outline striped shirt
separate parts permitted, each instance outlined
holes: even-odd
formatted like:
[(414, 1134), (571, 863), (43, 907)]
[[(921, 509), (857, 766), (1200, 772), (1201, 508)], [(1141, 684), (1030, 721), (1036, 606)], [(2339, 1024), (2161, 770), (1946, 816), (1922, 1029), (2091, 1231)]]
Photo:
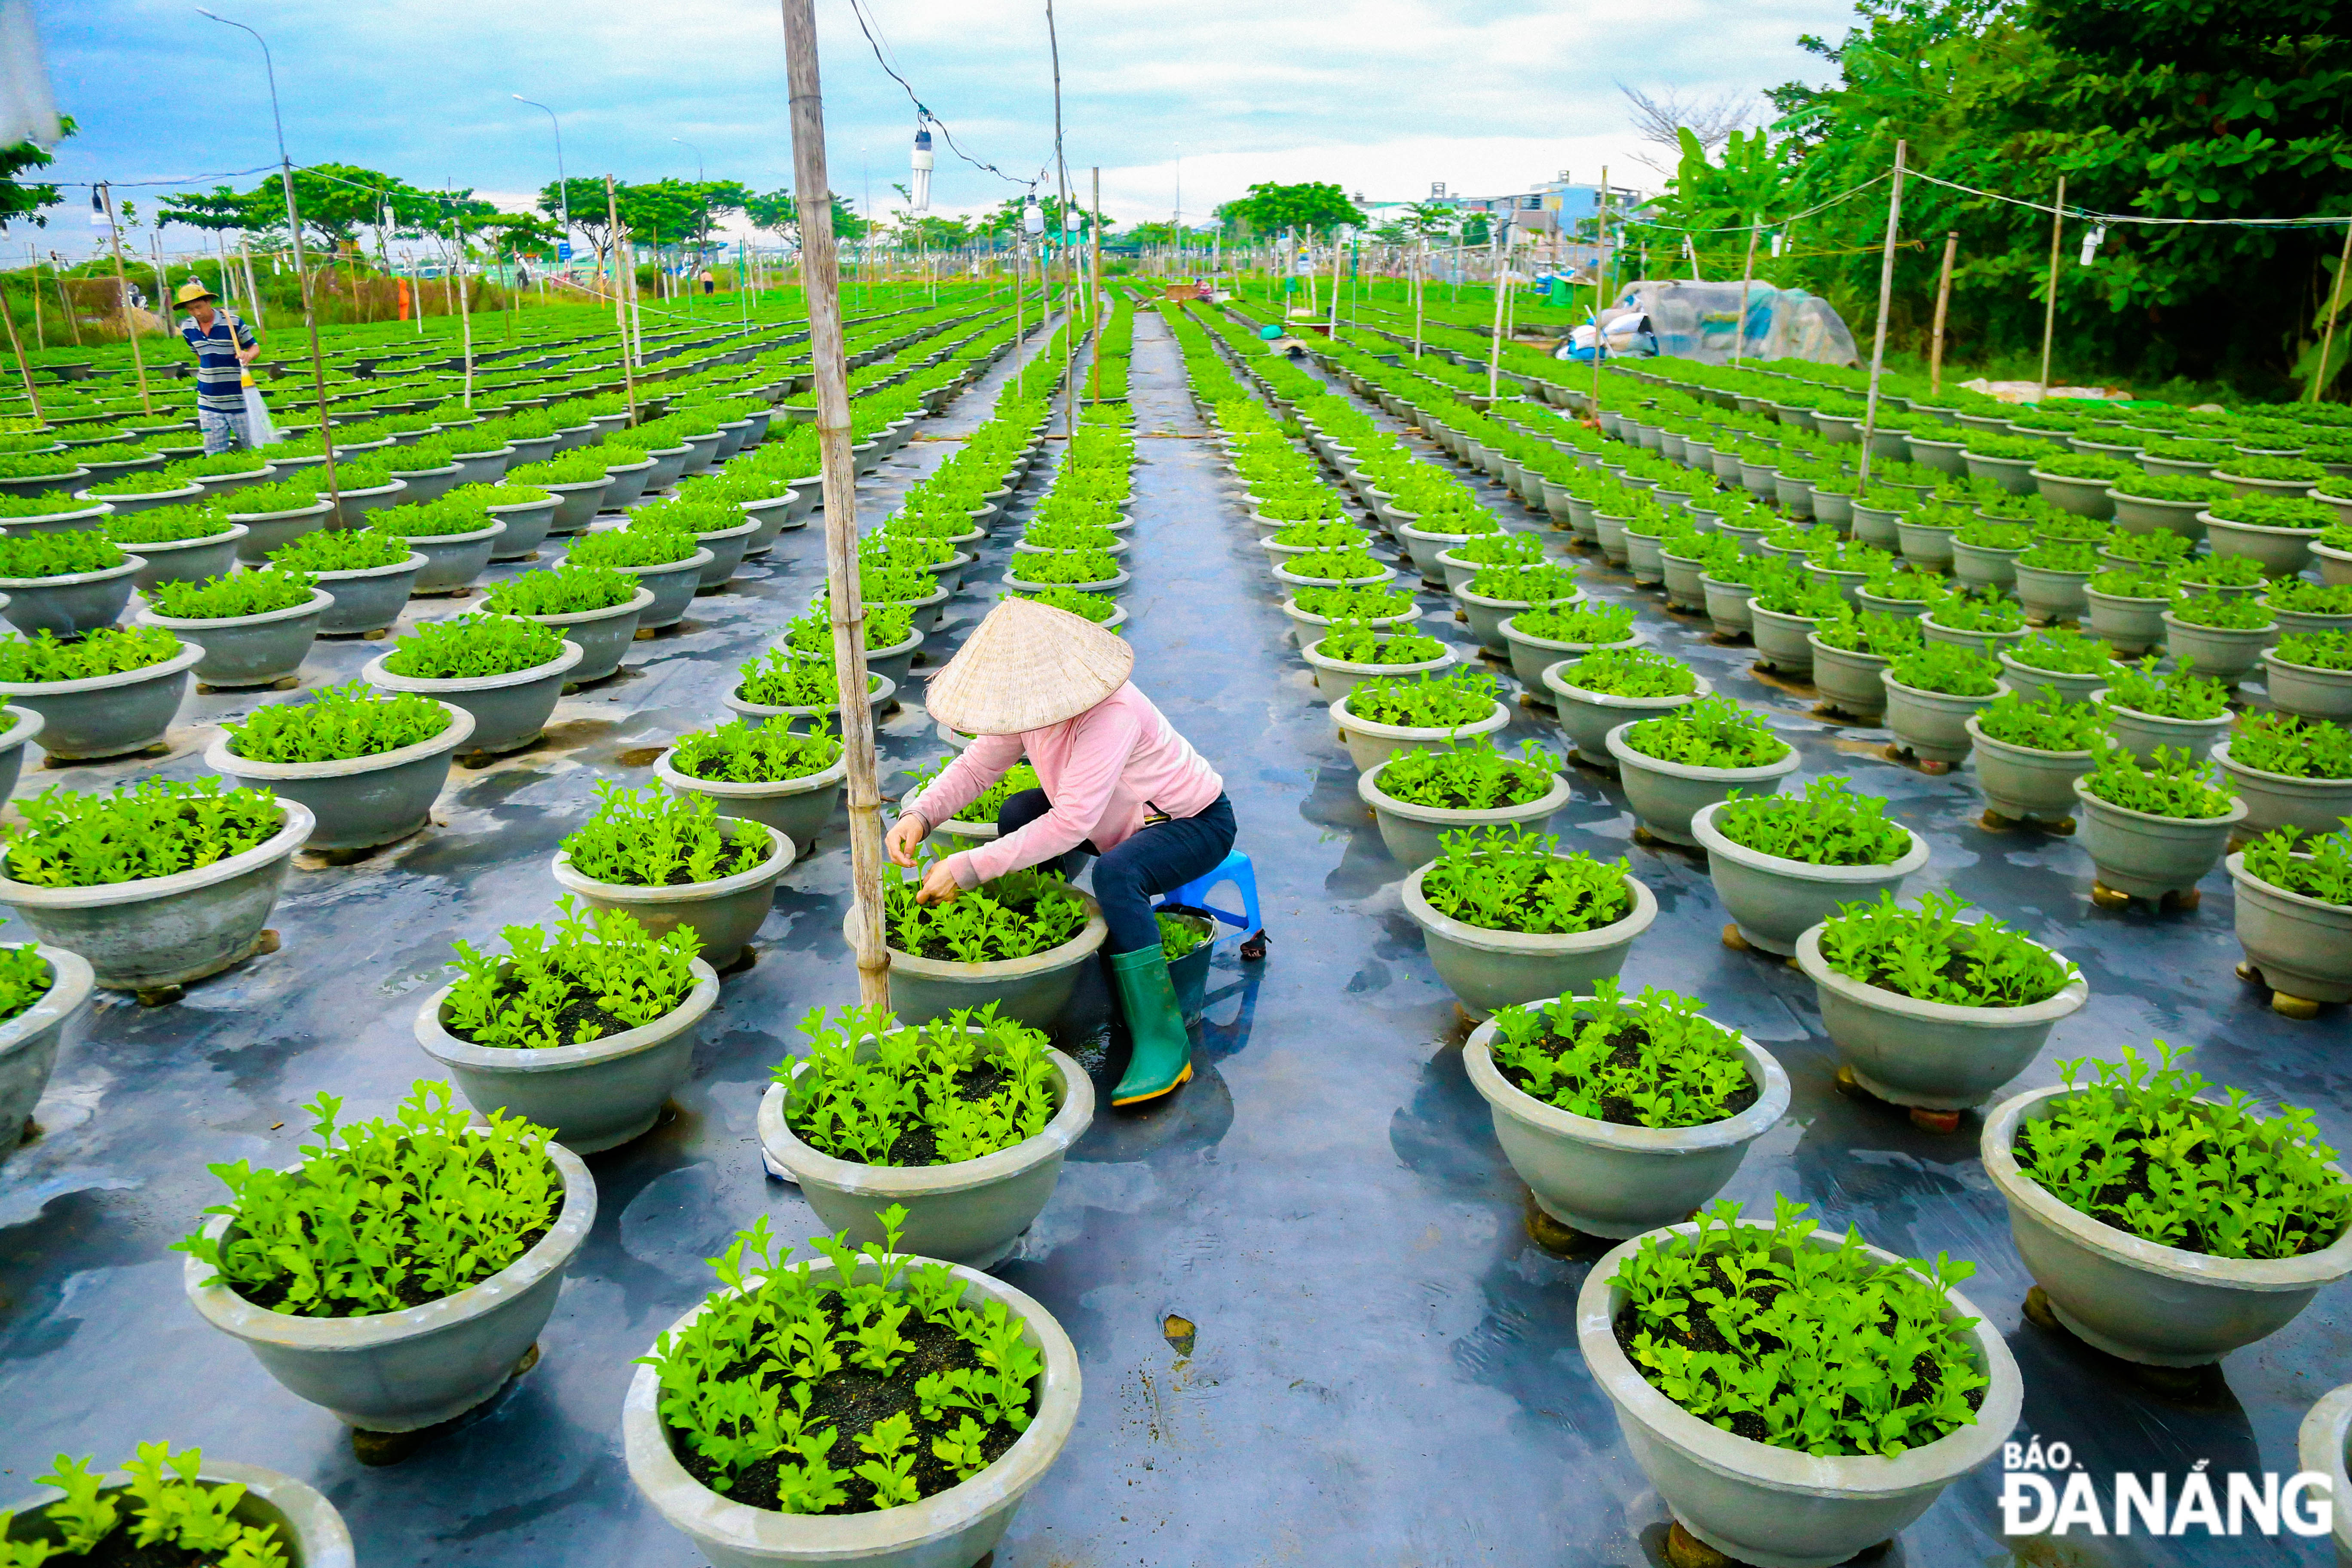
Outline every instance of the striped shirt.
[(215, 308), (210, 331), (201, 329), (192, 316), (183, 319), (178, 329), (197, 358), (197, 405), (200, 410), (241, 414), (246, 409), (242, 382), (244, 368), (236, 357), (236, 350), (253, 346), (257, 340), (236, 315)]

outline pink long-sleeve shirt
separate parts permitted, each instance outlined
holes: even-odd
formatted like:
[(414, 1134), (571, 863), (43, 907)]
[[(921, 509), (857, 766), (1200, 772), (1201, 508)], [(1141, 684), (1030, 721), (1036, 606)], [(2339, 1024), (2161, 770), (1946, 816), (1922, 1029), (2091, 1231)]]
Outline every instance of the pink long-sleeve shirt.
[(1150, 807), (1172, 818), (1191, 817), (1213, 804), (1224, 790), (1221, 777), (1131, 682), (1073, 719), (1034, 731), (977, 737), (920, 795), (901, 807), (933, 826), (954, 816), (1026, 754), (1052, 804), (1049, 812), (1019, 830), (951, 856), (947, 864), (967, 886), (1047, 860), (1088, 841), (1106, 852), (1139, 830)]

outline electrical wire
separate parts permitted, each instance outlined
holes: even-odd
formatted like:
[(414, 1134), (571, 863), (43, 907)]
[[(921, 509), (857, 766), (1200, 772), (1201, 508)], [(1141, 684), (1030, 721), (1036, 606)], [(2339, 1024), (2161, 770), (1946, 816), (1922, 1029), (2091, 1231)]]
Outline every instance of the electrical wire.
[(2297, 218), (2206, 218), (2102, 212), (2074, 205), (2063, 206), (1990, 192), (1908, 169), (1906, 174), (1936, 185), (2051, 215), (2074, 218), (2096, 224), (2132, 224), (2160, 226), (2278, 228), (2324, 227), (2352, 223), (2352, 216), (2318, 216)]
[(957, 143), (949, 126), (926, 106), (906, 78), (896, 68), (887, 52), (887, 43), (878, 36), (879, 22), (869, 26), (864, 0), (851, 0), (853, 13), (880, 67), (904, 89), (923, 121), (937, 128), (950, 150), (963, 161), (1014, 184), (1022, 185), (1033, 192), (1045, 176), (1044, 168), (1036, 177), (1026, 181), (1007, 174), (992, 163), (972, 157)]

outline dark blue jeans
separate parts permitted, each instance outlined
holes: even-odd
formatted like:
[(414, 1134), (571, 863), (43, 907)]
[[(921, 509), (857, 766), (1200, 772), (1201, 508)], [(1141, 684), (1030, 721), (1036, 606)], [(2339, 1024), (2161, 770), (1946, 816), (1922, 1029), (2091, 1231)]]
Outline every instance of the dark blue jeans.
[[(1121, 954), (1158, 944), (1160, 939), (1150, 899), (1202, 877), (1220, 865), (1235, 842), (1236, 823), (1229, 798), (1223, 794), (1195, 816), (1150, 825), (1106, 853), (1097, 852), (1090, 840), (1048, 865), (1068, 876), (1082, 867), (1085, 855), (1100, 855), (1093, 877), (1094, 892), (1109, 930), (1106, 952)], [(1013, 793), (1000, 808), (997, 818), (1000, 835), (1010, 834), (1049, 812), (1052, 804), (1042, 788)]]

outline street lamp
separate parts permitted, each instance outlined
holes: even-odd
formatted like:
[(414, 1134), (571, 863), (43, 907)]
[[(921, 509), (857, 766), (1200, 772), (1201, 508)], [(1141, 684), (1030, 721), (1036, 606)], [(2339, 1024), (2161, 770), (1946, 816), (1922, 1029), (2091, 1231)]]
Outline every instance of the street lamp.
[(272, 105), (273, 120), (281, 162), (281, 183), (288, 211), (289, 235), (304, 310), (305, 324), (310, 340), (323, 453), (322, 469), (331, 499), (340, 505), (340, 494), (324, 383), (322, 356), (318, 336), (311, 287), (307, 269), (290, 161), (286, 146), (274, 75), (274, 59), (267, 43), (256, 29), (197, 6), (200, 16), (249, 33), (264, 51), (266, 74)]
[(565, 246), (571, 243), (572, 232), (568, 213), (568, 183), (565, 178), (561, 141), (560, 121), (551, 107), (510, 93), (511, 98), (529, 106), (541, 108), (549, 114), (553, 128), (559, 174), (558, 185), (560, 208)]

